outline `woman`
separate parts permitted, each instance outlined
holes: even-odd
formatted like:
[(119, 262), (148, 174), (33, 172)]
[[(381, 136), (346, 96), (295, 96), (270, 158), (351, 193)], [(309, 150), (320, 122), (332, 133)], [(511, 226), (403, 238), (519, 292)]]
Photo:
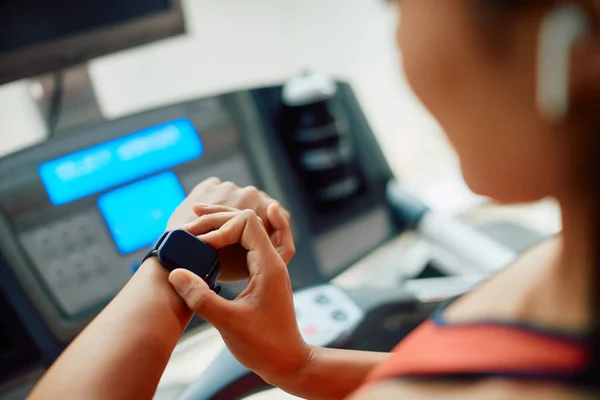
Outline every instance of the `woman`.
[[(216, 248), (228, 250), (222, 256), (225, 279), (237, 279), (249, 271), (250, 285), (236, 301), (226, 301), (210, 291), (200, 278), (182, 270), (165, 273), (154, 258), (147, 261), (117, 297), (68, 348), (37, 386), (30, 398), (151, 398), (170, 354), (193, 311), (214, 324), (237, 359), (272, 384), (298, 396), (316, 399), (462, 398), (571, 398), (588, 395), (575, 386), (588, 364), (587, 340), (593, 321), (593, 303), (598, 209), (597, 158), (600, 147), (600, 0), (399, 0), (402, 18), (397, 34), (407, 78), (418, 97), (442, 125), (459, 154), (465, 180), (474, 191), (506, 203), (534, 201), (551, 195), (560, 202), (563, 218), (563, 234), (538, 246), (490, 280), (437, 313), (435, 322), (427, 322), (401, 343), (393, 355), (314, 348), (304, 342), (296, 327), (290, 282), (285, 265), (293, 253), (288, 215), (279, 205), (252, 188), (241, 189), (214, 181), (202, 183), (171, 218), (170, 229), (182, 226)], [(248, 252), (245, 261), (228, 246), (239, 242)], [(543, 84), (536, 89), (536, 78)]]

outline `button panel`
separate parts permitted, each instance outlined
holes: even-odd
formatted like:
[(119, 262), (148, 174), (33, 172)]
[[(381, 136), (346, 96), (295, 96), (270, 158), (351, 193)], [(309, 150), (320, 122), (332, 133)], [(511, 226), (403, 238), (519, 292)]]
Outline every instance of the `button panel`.
[(312, 345), (325, 346), (329, 345), (347, 333), (353, 330), (358, 323), (363, 319), (364, 313), (343, 290), (333, 285), (321, 285), (300, 291), (294, 294), (294, 300), (298, 325), (301, 333), (306, 342)]
[(123, 262), (116, 250), (104, 225), (102, 218), (97, 210), (84, 212), (59, 221), (41, 225), (20, 235), (21, 243), (31, 259), (36, 270), (50, 290), (61, 309), (66, 315), (71, 316), (109, 300), (129, 279), (131, 272), (122, 266)]

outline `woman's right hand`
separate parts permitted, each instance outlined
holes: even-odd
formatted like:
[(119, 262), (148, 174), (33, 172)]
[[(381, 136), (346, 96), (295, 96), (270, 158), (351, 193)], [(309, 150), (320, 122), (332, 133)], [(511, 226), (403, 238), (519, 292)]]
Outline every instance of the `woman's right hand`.
[(291, 285), (286, 264), (277, 250), (278, 244), (292, 241), (286, 213), (277, 202), (269, 206), (267, 213), (273, 228), (281, 233), (275, 240), (269, 237), (260, 219), (253, 211), (229, 209), (225, 212), (223, 207), (205, 207), (192, 232), (205, 242), (218, 249), (238, 243), (247, 250), (247, 264), (250, 275), (248, 286), (235, 300), (229, 301), (215, 294), (200, 277), (186, 270), (174, 270), (169, 277), (169, 281), (184, 300), (190, 309), (213, 325), (220, 333), (226, 345), (239, 362), (268, 381), (279, 380), (288, 376), (292, 377), (305, 367), (312, 357), (312, 349), (302, 338), (296, 322)]

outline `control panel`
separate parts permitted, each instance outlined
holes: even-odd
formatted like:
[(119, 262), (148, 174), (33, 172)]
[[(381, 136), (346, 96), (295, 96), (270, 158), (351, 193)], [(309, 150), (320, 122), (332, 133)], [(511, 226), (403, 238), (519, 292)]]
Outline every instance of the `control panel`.
[(303, 337), (307, 343), (319, 346), (327, 346), (332, 344), (346, 333), (350, 332), (364, 319), (364, 313), (350, 297), (341, 289), (333, 285), (329, 284), (309, 288), (298, 292), (294, 294), (294, 301), (298, 326)]
[[(395, 234), (385, 204), (385, 183), (392, 177), (389, 169), (348, 85), (315, 75), (304, 75), (284, 85), (239, 92), (178, 104), (95, 126), (76, 129), (52, 140), (0, 160), (0, 250), (17, 280), (58, 342), (67, 342), (118, 292), (137, 268), (146, 248), (164, 231), (170, 215), (195, 185), (212, 176), (244, 186), (255, 185), (281, 201), (292, 213), (297, 253), (289, 268), (295, 288), (319, 283), (335, 275)], [(322, 303), (321, 312), (338, 312), (334, 319), (352, 318), (352, 311), (330, 310)], [(238, 288), (224, 285), (223, 296), (236, 296)]]

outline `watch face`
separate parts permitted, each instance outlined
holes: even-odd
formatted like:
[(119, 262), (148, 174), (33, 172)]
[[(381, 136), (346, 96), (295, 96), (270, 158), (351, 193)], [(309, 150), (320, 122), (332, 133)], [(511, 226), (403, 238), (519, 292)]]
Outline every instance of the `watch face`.
[(209, 273), (212, 268), (218, 260), (216, 251), (212, 247), (198, 239), (194, 235), (182, 230), (175, 230), (170, 232), (161, 245), (158, 251), (160, 262), (171, 270), (179, 268), (187, 269), (202, 277)]

